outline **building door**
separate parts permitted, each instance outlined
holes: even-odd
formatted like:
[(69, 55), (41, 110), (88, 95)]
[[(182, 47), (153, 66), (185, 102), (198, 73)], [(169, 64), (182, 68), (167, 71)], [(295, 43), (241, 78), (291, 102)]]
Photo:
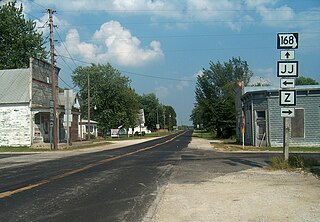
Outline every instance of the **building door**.
[(256, 111), (256, 141), (255, 145), (260, 147), (261, 146), (266, 146), (267, 144), (266, 140), (267, 142), (266, 121), (266, 114), (265, 110), (261, 111)]

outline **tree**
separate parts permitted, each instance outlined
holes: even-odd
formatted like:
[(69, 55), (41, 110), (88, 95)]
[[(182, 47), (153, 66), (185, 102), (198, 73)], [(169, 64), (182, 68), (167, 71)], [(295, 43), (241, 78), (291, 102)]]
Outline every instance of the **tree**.
[(0, 7), (0, 69), (25, 68), (29, 66), (29, 58), (34, 57), (40, 59), (46, 59), (48, 53), (45, 49), (45, 42), (42, 37), (42, 33), (38, 33), (36, 29), (36, 23), (29, 19), (26, 20), (22, 12), (23, 10), (22, 4), (18, 7), (16, 7), (16, 2), (10, 2), (1, 6)]
[(176, 113), (173, 107), (168, 105), (166, 106), (167, 105), (163, 106), (165, 122), (166, 126), (163, 126), (169, 130), (169, 131), (173, 130), (173, 126), (176, 126), (177, 125), (176, 114)]
[(144, 109), (145, 119), (146, 125), (148, 129), (152, 130), (156, 130), (156, 125), (160, 119), (161, 114), (160, 111), (162, 110), (161, 107), (162, 105), (160, 104), (158, 99), (154, 93), (149, 93), (151, 94), (144, 94), (141, 96), (139, 96), (140, 107), (143, 109)]
[(297, 78), (295, 84), (298, 85), (319, 85), (319, 83), (315, 80), (311, 78), (307, 77), (306, 77), (301, 76)]
[(242, 80), (246, 86), (253, 74), (246, 61), (243, 61), (239, 58), (232, 58), (232, 59), (224, 63), (217, 62), (217, 63), (210, 62), (210, 69), (203, 69), (203, 75), (198, 76), (195, 93), (196, 95), (196, 103), (191, 116), (191, 119), (195, 125), (202, 123), (204, 127), (216, 133), (218, 137), (228, 137), (232, 136), (236, 124), (235, 107), (235, 97), (233, 93), (233, 88), (236, 80)]
[(134, 90), (130, 88), (130, 81), (128, 77), (122, 76), (120, 72), (112, 67), (110, 64), (105, 65), (93, 64), (91, 66), (85, 67), (77, 67), (73, 73), (72, 78), (75, 85), (79, 87), (82, 104), (82, 112), (85, 118), (87, 117), (88, 95), (88, 75), (90, 79), (90, 99), (91, 107), (97, 106), (97, 109), (90, 111), (90, 116), (92, 120), (98, 121), (98, 125), (101, 131), (105, 133), (114, 128), (121, 126), (125, 128), (134, 127), (137, 118), (139, 107), (139, 103), (138, 96)]

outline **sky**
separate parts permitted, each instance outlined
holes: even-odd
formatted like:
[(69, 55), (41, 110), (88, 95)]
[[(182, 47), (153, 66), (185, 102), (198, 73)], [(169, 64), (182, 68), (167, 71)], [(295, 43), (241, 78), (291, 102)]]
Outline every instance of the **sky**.
[(131, 79), (131, 86), (139, 94), (155, 93), (162, 104), (173, 106), (176, 112), (178, 124), (192, 124), (190, 117), (195, 101), (195, 89), (197, 78), (203, 68), (208, 69), (211, 62), (226, 62), (233, 57), (238, 57), (248, 62), (250, 68), (254, 74), (252, 81), (262, 80), (270, 83), (275, 86), (279, 86), (280, 80), (277, 76), (277, 62), (280, 58), (280, 51), (277, 47), (277, 33), (299, 33), (299, 45), (295, 52), (295, 58), (299, 63), (299, 76), (311, 77), (320, 83), (320, 0), (67, 0), (22, 0), (25, 16), (37, 22), (37, 27), (46, 39), (49, 35), (48, 18), (47, 8), (55, 10), (53, 21), (56, 26), (54, 32), (57, 66), (61, 67), (59, 86), (64, 87), (73, 87), (71, 76), (74, 69), (78, 66), (87, 66), (91, 63), (110, 64), (124, 75)]

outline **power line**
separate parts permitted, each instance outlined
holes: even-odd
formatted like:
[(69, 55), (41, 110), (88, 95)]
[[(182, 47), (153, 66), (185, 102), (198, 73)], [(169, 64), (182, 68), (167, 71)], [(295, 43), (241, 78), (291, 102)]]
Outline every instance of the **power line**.
[(33, 0), (30, 1), (30, 2), (35, 5), (37, 5), (37, 6), (42, 8), (46, 10), (47, 10), (47, 7), (44, 6), (38, 3), (37, 3)]
[[(135, 22), (121, 22), (122, 25), (144, 25), (163, 24), (194, 24), (213, 23), (228, 23), (233, 22), (246, 23), (261, 22), (259, 21), (245, 21), (225, 20), (217, 20), (203, 21), (198, 20), (194, 21), (155, 21)], [(316, 22), (320, 21), (320, 19), (301, 19), (295, 20), (281, 19), (269, 19), (267, 20), (261, 20), (261, 21), (266, 22), (291, 22), (289, 23), (296, 22)], [(99, 26), (102, 24), (100, 23), (82, 23), (84, 24), (62, 25), (59, 26), (63, 27), (80, 27), (85, 26), (83, 27), (94, 26)]]
[[(120, 72), (134, 75), (139, 76), (151, 78), (158, 79), (173, 81), (192, 82), (196, 82), (195, 80), (189, 79), (182, 79), (166, 77), (150, 75), (144, 74), (133, 72), (128, 71), (124, 70), (119, 70)], [(89, 62), (77, 59), (73, 59), (75, 60), (82, 63), (92, 65), (93, 63), (94, 62)], [(59, 55), (59, 57), (68, 58), (66, 59), (71, 59), (71, 58), (61, 55)]]
[(76, 68), (77, 66), (77, 65), (71, 55), (68, 49), (64, 43), (57, 29), (55, 27), (56, 33), (57, 33), (62, 45), (63, 45), (68, 54), (72, 60)]
[[(235, 37), (233, 36), (240, 37), (255, 36), (259, 36), (274, 35), (274, 33), (245, 33), (241, 34), (199, 34), (179, 35), (167, 35), (141, 36), (134, 36), (140, 39), (145, 39), (149, 38), (153, 39), (168, 38), (190, 38), (209, 37)], [(103, 40), (107, 38), (106, 37), (102, 38), (96, 38), (93, 40), (91, 39), (80, 39), (88, 42), (94, 42), (94, 40)], [(303, 32), (303, 34), (320, 34), (320, 32)], [(68, 38), (68, 41), (78, 41), (79, 39), (77, 38)], [(122, 38), (114, 38), (112, 39), (119, 40), (126, 40), (131, 38), (126, 38), (120, 37)]]
[[(237, 12), (255, 12), (258, 10), (254, 9), (211, 9), (205, 8), (207, 9), (139, 9), (100, 9), (80, 10), (79, 9), (73, 10), (60, 10), (60, 12), (69, 13), (77, 13), (81, 11), (82, 13), (87, 12), (85, 13), (98, 12), (107, 12), (120, 13), (129, 12), (133, 13), (142, 12), (146, 13), (159, 12), (179, 12), (183, 13), (190, 12)], [(265, 9), (259, 11), (266, 12), (292, 12), (292, 10), (290, 9)], [(313, 11), (317, 12), (320, 11), (319, 9), (308, 9), (308, 11)], [(306, 11), (303, 9), (293, 9), (296, 11)]]

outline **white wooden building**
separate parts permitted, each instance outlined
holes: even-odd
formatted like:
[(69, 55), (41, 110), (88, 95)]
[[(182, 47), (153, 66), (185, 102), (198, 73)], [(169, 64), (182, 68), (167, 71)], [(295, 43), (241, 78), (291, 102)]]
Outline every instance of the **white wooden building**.
[[(30, 146), (35, 143), (49, 142), (50, 122), (50, 101), (52, 97), (51, 82), (51, 66), (49, 63), (37, 59), (31, 58), (29, 68), (19, 69), (0, 70), (0, 146)], [(62, 132), (64, 132), (63, 124), (64, 106), (58, 100), (57, 113), (59, 118), (58, 125), (58, 134), (60, 142), (64, 140)], [(73, 111), (74, 117), (74, 127), (78, 127), (78, 118), (80, 114), (79, 109), (74, 107)], [(58, 74), (60, 69), (56, 67), (56, 85), (57, 99), (59, 90), (58, 85)], [(78, 132), (78, 128), (76, 128), (75, 132)]]

